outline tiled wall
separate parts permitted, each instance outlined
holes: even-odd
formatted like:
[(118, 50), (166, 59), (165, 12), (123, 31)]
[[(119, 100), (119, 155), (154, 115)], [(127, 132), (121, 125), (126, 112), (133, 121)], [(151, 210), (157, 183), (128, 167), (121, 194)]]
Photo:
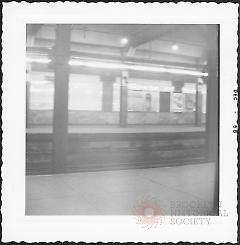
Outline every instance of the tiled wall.
[[(169, 125), (190, 124), (194, 124), (194, 119), (195, 117), (194, 112), (181, 112), (177, 113), (169, 112), (128, 112), (128, 124), (148, 124)], [(91, 111), (69, 111), (69, 124), (78, 125), (85, 124), (111, 125), (115, 125), (119, 123), (119, 112), (113, 112)], [(29, 125), (52, 125), (53, 112), (52, 110), (31, 110), (29, 116)], [(205, 123), (205, 116), (206, 115), (202, 114), (202, 122)]]
[(128, 124), (153, 124), (168, 125), (189, 124), (193, 124), (194, 122), (194, 113), (192, 112), (175, 113), (167, 112), (156, 113), (148, 112), (129, 112), (128, 115)]

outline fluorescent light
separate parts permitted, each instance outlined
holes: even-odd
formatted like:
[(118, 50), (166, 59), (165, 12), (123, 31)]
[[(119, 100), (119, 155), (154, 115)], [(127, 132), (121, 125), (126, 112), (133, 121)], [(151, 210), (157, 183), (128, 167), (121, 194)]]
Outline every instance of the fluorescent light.
[[(89, 61), (72, 59), (67, 63), (71, 66), (82, 66), (95, 68), (112, 69), (128, 70), (141, 71), (152, 72), (167, 73), (174, 74), (187, 75), (198, 76), (196, 77), (202, 76), (207, 77), (209, 73), (205, 73), (198, 71), (181, 69), (173, 68), (169, 68), (157, 66), (149, 66), (134, 64), (114, 63), (107, 62), (93, 61)], [(27, 57), (27, 62), (30, 63), (36, 63), (47, 64), (51, 62), (52, 61), (48, 58), (43, 57), (41, 58), (33, 58)]]
[(147, 66), (128, 64), (114, 63), (104, 62), (90, 61), (70, 60), (68, 65), (75, 66), (83, 66), (95, 68), (114, 69), (131, 70), (140, 71), (157, 72), (164, 73), (179, 74), (183, 75), (202, 76), (208, 76), (208, 73), (203, 73), (199, 71), (188, 70), (180, 69), (168, 68), (153, 66)]
[(35, 58), (27, 57), (26, 59), (27, 63), (36, 63), (47, 64), (51, 62), (51, 60), (47, 58), (44, 57), (40, 58)]
[(41, 80), (43, 81), (39, 80), (33, 80), (31, 81), (30, 82), (30, 83), (36, 85), (34, 84), (39, 85), (41, 85), (52, 84), (53, 82), (46, 80)]
[(119, 63), (114, 63), (91, 61), (86, 61), (74, 60), (70, 60), (69, 63), (69, 65), (74, 66), (83, 66), (95, 68), (113, 69), (128, 69), (127, 66), (127, 65)]

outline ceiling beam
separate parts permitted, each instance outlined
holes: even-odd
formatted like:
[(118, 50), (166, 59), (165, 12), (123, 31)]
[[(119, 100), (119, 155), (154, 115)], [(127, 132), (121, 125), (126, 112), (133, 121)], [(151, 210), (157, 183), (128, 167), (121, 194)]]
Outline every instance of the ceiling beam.
[(125, 49), (127, 49), (130, 47), (135, 48), (141, 45), (160, 38), (160, 37), (165, 35), (169, 33), (170, 32), (175, 32), (181, 29), (182, 29), (182, 25), (175, 25), (167, 24), (161, 25), (155, 24), (157, 25), (152, 25), (142, 31), (135, 32), (135, 33), (129, 37), (129, 42)]
[[(195, 63), (176, 62), (174, 61), (162, 61), (158, 60), (141, 58), (133, 57), (125, 57), (124, 61), (131, 62), (148, 64), (149, 65), (171, 66), (178, 67), (191, 68), (195, 68), (202, 69), (204, 65)], [(71, 56), (73, 57), (86, 58), (100, 60), (117, 61), (121, 61), (121, 56), (113, 55), (100, 54), (83, 52), (73, 51), (71, 51)], [(32, 53), (48, 55), (51, 54), (51, 49), (47, 48), (29, 47), (27, 47), (27, 52)]]
[[(120, 49), (120, 47), (110, 45), (96, 44), (90, 43), (78, 42), (72, 41), (71, 44), (77, 48), (89, 49), (94, 50), (99, 49), (112, 51), (115, 53), (119, 53), (119, 55), (121, 51), (123, 52), (122, 54), (129, 56), (134, 56), (132, 55), (127, 55), (129, 52), (130, 54), (135, 53), (136, 49), (136, 48), (131, 47), (127, 47), (127, 49), (126, 50)], [(194, 59), (198, 59), (198, 57), (186, 54), (172, 53), (160, 51), (153, 50), (150, 52), (153, 52), (157, 54), (158, 55), (168, 55), (174, 58), (184, 58), (189, 59), (187, 58)], [(54, 45), (55, 41), (54, 39), (41, 38), (37, 38), (35, 39), (35, 43), (38, 47), (39, 46), (43, 45), (44, 47), (48, 46), (50, 47)], [(137, 51), (139, 52), (143, 52), (144, 54), (150, 50), (146, 49), (139, 49), (138, 47)], [(170, 40), (164, 40), (162, 41), (166, 41), (170, 42)], [(189, 42), (188, 45), (190, 45)]]
[(126, 56), (129, 57), (133, 57), (135, 53), (136, 49), (137, 48), (129, 47), (129, 49), (127, 51)]
[(33, 36), (37, 34), (37, 33), (41, 28), (43, 25), (44, 24), (27, 24), (27, 28), (26, 26), (27, 31), (27, 35)]
[(157, 25), (151, 25), (144, 29), (144, 31), (139, 31), (130, 36), (128, 44), (122, 49), (121, 53), (126, 57), (128, 53), (131, 48), (136, 48), (146, 43), (156, 40), (161, 40), (168, 39), (168, 41), (184, 43), (184, 42), (190, 45), (194, 45), (201, 46), (205, 49), (206, 43), (205, 36), (203, 31), (205, 27), (204, 25), (182, 24), (165, 24), (161, 25), (155, 24)]

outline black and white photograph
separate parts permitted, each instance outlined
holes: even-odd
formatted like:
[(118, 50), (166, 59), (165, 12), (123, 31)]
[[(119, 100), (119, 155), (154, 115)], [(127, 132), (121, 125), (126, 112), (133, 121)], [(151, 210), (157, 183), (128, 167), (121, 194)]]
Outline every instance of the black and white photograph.
[[(10, 54), (15, 52), (7, 48), (4, 58), (9, 70), (5, 73), (16, 77), (6, 89), (10, 95), (7, 100), (20, 105), (15, 110), (16, 116), (9, 118), (6, 111), (13, 107), (4, 107), (6, 120), (17, 126), (5, 138), (6, 147), (19, 147), (17, 152), (5, 153), (9, 160), (3, 161), (3, 177), (14, 172), (10, 179), (15, 179), (14, 185), (7, 181), (3, 190), (9, 190), (19, 196), (18, 214), (8, 216), (12, 223), (16, 216), (15, 229), (22, 222), (32, 230), (31, 241), (46, 241), (43, 235), (34, 235), (46, 219), (46, 229), (58, 221), (60, 228), (56, 228), (51, 235), (46, 235), (48, 241), (81, 241), (84, 236), (71, 236), (60, 232), (73, 218), (71, 234), (79, 227), (89, 228), (95, 217), (99, 228), (103, 226), (97, 218), (111, 219), (113, 229), (122, 225), (126, 229), (131, 224), (144, 240), (131, 240), (130, 235), (128, 241), (159, 241), (156, 234), (160, 231), (164, 232), (164, 241), (218, 241), (213, 233), (205, 238), (187, 238), (187, 233), (198, 229), (209, 230), (232, 228), (220, 242), (236, 240), (236, 228), (237, 130), (237, 100), (238, 93), (236, 80), (237, 70), (237, 21), (231, 13), (237, 14), (237, 4), (228, 4), (225, 15), (221, 3), (216, 10), (217, 17), (210, 16), (216, 5), (186, 5), (186, 9), (199, 10), (199, 17), (191, 18), (189, 13), (179, 14), (174, 22), (171, 13), (162, 20), (155, 12), (148, 17), (159, 17), (151, 21), (141, 17), (141, 11), (149, 7), (140, 5), (136, 20), (117, 21), (112, 15), (110, 5), (105, 11), (111, 17), (101, 20), (103, 3), (99, 4), (99, 21), (93, 17), (91, 11), (97, 12), (97, 6), (66, 4), (50, 5), (49, 20), (44, 13), (46, 5), (42, 2), (38, 11), (36, 5), (23, 5), (18, 17), (22, 28), (15, 40), (5, 28), (5, 38), (10, 35), (8, 45), (13, 48), (13, 42), (19, 43), (20, 54), (15, 62)], [(20, 4), (11, 5), (5, 4), (5, 23), (18, 32), (10, 20)], [(6, 240), (30, 241), (17, 231), (14, 240), (5, 227)], [(225, 48), (227, 31), (235, 42), (229, 48), (229, 53)], [(12, 209), (17, 205), (17, 199), (13, 200), (5, 194), (3, 201), (9, 202)], [(96, 236), (97, 241), (123, 241), (112, 238), (108, 240)], [(3, 133), (12, 128), (3, 121)], [(81, 20), (76, 11), (83, 12), (85, 7), (89, 12), (84, 13)], [(179, 230), (179, 234), (171, 238), (171, 230)], [(5, 163), (15, 161), (16, 168)], [(127, 7), (118, 2), (122, 12)], [(70, 6), (75, 9), (71, 18)], [(207, 13), (202, 10), (212, 6)], [(29, 12), (29, 19), (22, 15)], [(17, 82), (19, 89), (12, 89)], [(64, 6), (69, 6), (63, 14)], [(117, 12), (116, 4), (112, 9)], [(2, 212), (8, 207), (3, 205)], [(17, 194), (17, 188), (23, 190)], [(150, 233), (154, 234), (149, 240)]]
[[(180, 215), (218, 215), (218, 142), (219, 80), (218, 76), (219, 48), (219, 25), (156, 24), (28, 24), (26, 28), (26, 60), (27, 64), (26, 99), (26, 215), (132, 215), (134, 206), (141, 200), (151, 196), (159, 200), (162, 215), (168, 215), (175, 211)], [(141, 210), (155, 214), (149, 199), (149, 205)], [(192, 104), (186, 108), (185, 96), (192, 96)]]

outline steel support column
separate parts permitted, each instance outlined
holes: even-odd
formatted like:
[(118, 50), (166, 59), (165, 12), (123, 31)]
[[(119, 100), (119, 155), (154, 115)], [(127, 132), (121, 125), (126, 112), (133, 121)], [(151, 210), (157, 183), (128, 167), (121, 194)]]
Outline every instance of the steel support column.
[(29, 121), (30, 118), (29, 116), (30, 112), (29, 114), (30, 110), (30, 103), (29, 105), (30, 101), (30, 82), (28, 81), (26, 81), (26, 128), (29, 128), (30, 126), (30, 121), (29, 123), (30, 119)]
[(29, 128), (30, 124), (30, 112), (29, 114), (30, 110), (30, 84), (31, 86), (30, 82), (32, 81), (30, 81), (31, 65), (29, 64), (27, 65), (26, 74), (26, 128)]
[(126, 127), (127, 125), (128, 107), (128, 85), (127, 87), (128, 81), (128, 72), (123, 70), (121, 79), (120, 94), (120, 127)]
[(71, 30), (70, 25), (63, 24), (59, 24), (56, 28), (56, 44), (54, 48), (53, 55), (53, 67), (55, 74), (55, 88), (54, 105), (53, 128), (53, 172), (62, 172), (62, 171), (67, 163), (68, 132), (68, 93), (69, 73), (69, 69), (68, 62), (70, 54), (70, 38)]
[(214, 215), (219, 215), (219, 154), (218, 150), (219, 138), (219, 83), (218, 65), (218, 51), (219, 47), (218, 38), (219, 33), (217, 25), (209, 25), (207, 33), (208, 44), (208, 48), (207, 52), (208, 56), (207, 70), (208, 74), (207, 83), (207, 113), (206, 124), (207, 146), (207, 158), (208, 162), (214, 162), (216, 167), (215, 170), (214, 205)]
[(195, 103), (195, 126), (199, 126), (201, 125), (202, 117), (202, 95), (200, 91), (199, 90), (199, 85), (197, 80), (196, 84), (196, 88)]
[[(29, 128), (30, 126), (30, 96), (31, 78), (31, 72), (32, 66), (29, 62), (26, 66), (26, 128)], [(32, 47), (34, 45), (35, 37), (32, 32), (32, 34), (27, 35), (26, 40), (27, 44), (27, 47)], [(27, 25), (27, 33), (29, 29), (29, 27), (36, 26), (34, 25)]]

